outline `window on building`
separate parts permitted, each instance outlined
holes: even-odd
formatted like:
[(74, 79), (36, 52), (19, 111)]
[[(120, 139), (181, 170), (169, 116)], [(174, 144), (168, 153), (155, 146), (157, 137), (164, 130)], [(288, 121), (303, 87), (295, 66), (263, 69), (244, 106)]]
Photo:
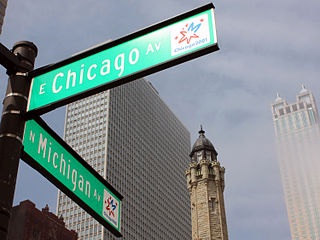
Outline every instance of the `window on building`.
[(276, 113), (278, 109), (284, 106), (284, 103), (278, 103), (280, 104), (275, 104), (273, 107), (273, 108)]
[(287, 113), (291, 113), (291, 111), (290, 106), (289, 106), (285, 108), (286, 112)]
[(293, 111), (297, 111), (297, 106), (298, 105), (294, 104), (292, 106)]
[(299, 109), (304, 109), (304, 104), (303, 103), (299, 103)]
[(298, 113), (295, 113), (294, 118), (295, 116), (295, 121), (297, 129), (300, 129), (301, 128), (300, 119)]
[(307, 127), (308, 125), (307, 116), (306, 118), (306, 113), (304, 112), (300, 113), (302, 114), (302, 120), (304, 127)]
[(211, 198), (211, 208), (214, 213), (215, 211), (215, 198)]
[(311, 125), (315, 124), (315, 120), (314, 115), (312, 109), (308, 109), (308, 113)]
[(292, 116), (290, 115), (289, 114), (288, 119), (289, 127), (291, 131), (294, 130), (294, 124), (293, 126)]
[(202, 158), (202, 152), (197, 152), (197, 159), (199, 162)]
[(206, 152), (206, 158), (207, 160), (211, 160), (211, 152), (207, 151)]
[(309, 95), (306, 95), (299, 97), (299, 101), (302, 102), (306, 102), (308, 104), (312, 103), (311, 102), (310, 96)]
[(284, 115), (284, 109), (279, 109), (279, 113), (281, 115), (279, 116)]

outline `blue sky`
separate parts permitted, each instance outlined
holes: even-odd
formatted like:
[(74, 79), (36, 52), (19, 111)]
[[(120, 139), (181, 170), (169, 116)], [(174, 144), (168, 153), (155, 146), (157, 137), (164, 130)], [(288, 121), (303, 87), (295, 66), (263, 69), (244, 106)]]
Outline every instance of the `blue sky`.
[[(295, 94), (299, 92), (302, 84), (313, 91), (317, 101), (320, 102), (320, 52), (319, 47), (320, 29), (320, 2), (315, 0), (300, 1), (294, 0), (271, 1), (251, 0), (231, 1), (215, 1), (218, 42), (221, 50), (208, 55), (146, 77), (155, 87), (163, 99), (190, 131), (192, 143), (196, 140), (201, 123), (207, 136), (213, 143), (219, 154), (218, 159), (226, 169), (226, 183), (225, 196), (227, 220), (230, 239), (243, 240), (283, 240), (290, 239), (289, 230), (273, 138), (273, 129), (270, 105), (278, 93), (289, 102), (295, 101)], [(55, 1), (40, 0), (28, 1), (17, 1), (9, 0), (0, 41), (10, 49), (15, 42), (22, 40), (32, 41), (38, 46), (39, 52), (36, 62), (36, 67), (47, 65), (64, 59), (82, 50), (109, 39), (115, 39), (153, 24), (208, 3), (207, 1), (171, 0), (156, 1), (152, 0), (129, 1), (97, 0), (88, 2), (83, 0)], [(57, 191), (55, 187), (32, 169), (21, 161), (15, 197), (15, 204), (28, 198), (36, 203), (38, 208), (43, 208), (47, 202), (55, 212)], [(62, 135), (64, 120), (64, 107), (44, 116), (49, 125)], [(1, 73), (0, 96), (4, 96), (7, 77), (3, 68)]]

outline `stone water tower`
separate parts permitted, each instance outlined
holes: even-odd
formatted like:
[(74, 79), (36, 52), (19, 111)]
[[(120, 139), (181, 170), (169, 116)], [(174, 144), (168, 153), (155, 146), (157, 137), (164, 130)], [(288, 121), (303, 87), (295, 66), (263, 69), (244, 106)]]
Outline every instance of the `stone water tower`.
[(225, 185), (224, 176), (225, 168), (220, 165), (219, 161), (217, 161), (217, 153), (212, 143), (204, 135), (205, 131), (201, 128), (198, 138), (194, 144), (190, 154), (191, 160), (189, 167), (186, 171), (188, 189), (190, 194), (191, 206), (192, 228), (192, 240), (228, 240), (227, 226), (223, 193)]

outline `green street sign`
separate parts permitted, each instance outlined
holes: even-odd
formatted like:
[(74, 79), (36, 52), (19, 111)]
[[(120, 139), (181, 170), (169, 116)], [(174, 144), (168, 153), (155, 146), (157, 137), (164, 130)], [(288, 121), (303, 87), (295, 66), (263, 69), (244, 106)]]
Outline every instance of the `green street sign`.
[(120, 229), (121, 217), (121, 200), (124, 198), (100, 175), (84, 160), (50, 128), (39, 117), (35, 120), (30, 120), (26, 122), (23, 141), (23, 150), (21, 158), (30, 165), (37, 170), (98, 221), (105, 227), (109, 229), (116, 237), (121, 237)]
[(28, 114), (42, 114), (58, 107), (79, 99), (134, 80), (150, 74), (212, 52), (218, 50), (213, 4), (209, 4), (196, 9), (116, 40), (90, 50), (84, 52), (65, 60), (30, 72), (29, 76), (33, 78), (32, 81), (28, 105)]

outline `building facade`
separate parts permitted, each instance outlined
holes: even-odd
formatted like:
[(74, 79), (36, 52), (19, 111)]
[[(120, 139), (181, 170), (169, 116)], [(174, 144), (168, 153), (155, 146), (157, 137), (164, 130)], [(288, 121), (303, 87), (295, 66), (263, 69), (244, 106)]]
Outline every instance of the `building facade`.
[(278, 95), (271, 107), (275, 132), (275, 139), (279, 163), (282, 182), (292, 239), (297, 240), (303, 239), (316, 240), (320, 240), (320, 173), (320, 163), (319, 159), (320, 153), (320, 145), (319, 116), (318, 111), (314, 97), (311, 91), (302, 86), (301, 90), (296, 96), (296, 102), (290, 104)]
[(192, 226), (192, 240), (228, 240), (226, 217), (223, 192), (225, 185), (224, 177), (225, 171), (224, 167), (222, 167), (217, 159), (217, 153), (211, 142), (205, 136), (201, 126), (199, 133), (199, 137), (194, 144), (190, 154), (191, 160), (189, 167), (186, 171), (187, 183), (188, 190), (190, 194)]
[[(191, 225), (188, 193), (185, 187), (185, 178), (183, 172), (188, 161), (188, 153), (190, 149), (190, 134), (159, 96), (157, 92), (148, 81), (141, 79), (112, 89), (73, 103), (67, 106), (65, 125), (65, 140), (74, 149), (100, 174), (118, 191), (124, 196), (122, 203), (121, 230), (124, 239), (131, 240), (143, 240), (162, 239), (183, 240), (191, 238)], [(116, 239), (106, 230), (73, 202), (64, 193), (58, 192), (57, 213), (65, 218), (67, 228), (77, 231), (80, 239)]]
[(8, 240), (48, 240), (46, 239), (55, 240), (77, 240), (77, 232), (68, 230), (65, 226), (64, 221), (62, 217), (58, 218), (54, 213), (49, 212), (49, 207), (47, 206), (40, 211), (36, 207), (34, 203), (29, 200), (25, 200), (18, 205), (12, 208), (9, 226), (8, 236)]
[(6, 10), (7, 4), (7, 0), (0, 0), (0, 34), (1, 34), (4, 21), (4, 18)]

